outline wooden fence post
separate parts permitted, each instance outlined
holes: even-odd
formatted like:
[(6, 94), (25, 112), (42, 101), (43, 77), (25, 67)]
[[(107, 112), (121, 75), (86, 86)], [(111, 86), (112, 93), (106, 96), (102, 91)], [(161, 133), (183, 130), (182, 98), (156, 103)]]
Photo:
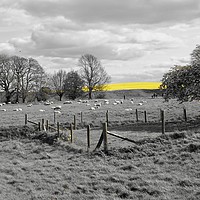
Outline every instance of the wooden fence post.
[(145, 123), (147, 123), (147, 112), (145, 110), (144, 113)]
[(54, 125), (56, 122), (56, 112), (54, 110)]
[(49, 122), (50, 121), (46, 120), (46, 129), (48, 132), (49, 128)]
[(41, 131), (41, 124), (42, 123), (38, 122), (38, 130)]
[(109, 112), (107, 109), (106, 114), (106, 121), (108, 127), (109, 119), (108, 112)]
[(70, 124), (70, 132), (71, 140), (71, 144), (73, 141), (73, 126), (74, 125)]
[(44, 124), (44, 119), (42, 119), (41, 128), (43, 130), (45, 130), (45, 126), (44, 128), (45, 125)]
[(90, 125), (88, 125), (87, 128), (87, 149), (89, 152), (90, 146)]
[(80, 120), (82, 124), (83, 122), (83, 113), (81, 111), (80, 116), (81, 120)]
[(74, 115), (74, 130), (76, 130), (76, 115)]
[(186, 108), (183, 108), (184, 115), (184, 119), (186, 123), (187, 121), (187, 115)]
[(107, 135), (107, 123), (103, 123), (103, 137), (104, 147), (104, 151), (106, 154), (108, 150), (108, 146)]
[(161, 114), (162, 128), (162, 134), (165, 134), (165, 111), (163, 110), (161, 110)]
[(60, 124), (61, 123), (57, 122), (57, 130), (58, 138), (60, 138)]
[(29, 115), (25, 114), (25, 125), (27, 125), (28, 121), (28, 116)]
[(138, 110), (136, 108), (136, 114), (135, 112), (136, 116), (136, 122), (138, 122)]

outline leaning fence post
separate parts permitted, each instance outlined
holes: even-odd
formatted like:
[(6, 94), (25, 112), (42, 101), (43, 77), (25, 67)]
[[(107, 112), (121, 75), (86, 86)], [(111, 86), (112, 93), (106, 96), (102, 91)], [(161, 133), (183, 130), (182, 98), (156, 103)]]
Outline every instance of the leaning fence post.
[(187, 115), (186, 108), (183, 108), (184, 114), (184, 119), (186, 123), (187, 121)]
[(70, 132), (71, 140), (71, 144), (73, 141), (73, 126), (74, 125), (70, 124)]
[(135, 112), (136, 116), (136, 122), (138, 122), (138, 110), (136, 108), (136, 114)]
[(88, 125), (87, 128), (87, 149), (89, 152), (90, 146), (90, 125)]
[(109, 112), (107, 109), (106, 114), (106, 121), (108, 127), (109, 119), (108, 112)]
[(104, 148), (104, 149), (105, 154), (108, 150), (108, 146), (107, 137), (107, 123), (103, 123), (103, 134)]
[(25, 114), (25, 125), (27, 125), (28, 121), (28, 116), (29, 115)]
[(162, 134), (165, 134), (165, 114), (164, 110), (161, 110), (161, 114), (162, 128)]

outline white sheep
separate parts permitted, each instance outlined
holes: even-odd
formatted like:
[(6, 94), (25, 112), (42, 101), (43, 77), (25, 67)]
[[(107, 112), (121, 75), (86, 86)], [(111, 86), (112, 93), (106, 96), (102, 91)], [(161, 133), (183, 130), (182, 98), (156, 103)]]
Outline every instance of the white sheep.
[(90, 110), (95, 110), (95, 107), (91, 107)]
[(1, 109), (1, 111), (6, 112), (8, 110), (4, 109)]
[(41, 112), (45, 112), (46, 111), (42, 109), (38, 110)]
[(66, 101), (62, 104), (72, 104), (72, 101)]
[(101, 103), (97, 103), (95, 104), (94, 105), (95, 108), (100, 108), (101, 107)]

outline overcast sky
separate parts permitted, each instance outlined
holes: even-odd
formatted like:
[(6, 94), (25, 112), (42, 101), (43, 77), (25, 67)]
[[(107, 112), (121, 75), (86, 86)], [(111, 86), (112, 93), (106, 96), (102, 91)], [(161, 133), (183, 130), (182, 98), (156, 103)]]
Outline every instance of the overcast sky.
[(94, 55), (101, 61), (107, 72), (111, 77), (113, 83), (120, 82), (151, 81), (160, 81), (164, 73), (176, 64), (185, 65), (190, 62), (190, 54), (200, 42), (200, 0), (0, 0), (0, 53), (6, 53), (28, 57), (33, 57), (41, 64), (49, 74), (64, 68), (67, 72), (73, 69), (78, 70), (78, 59), (84, 54), (88, 53)]

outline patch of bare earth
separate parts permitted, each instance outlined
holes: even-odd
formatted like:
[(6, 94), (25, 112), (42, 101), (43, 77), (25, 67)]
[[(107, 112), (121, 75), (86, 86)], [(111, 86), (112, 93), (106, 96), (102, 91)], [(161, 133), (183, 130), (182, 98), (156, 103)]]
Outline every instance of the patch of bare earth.
[(1, 162), (0, 169), (0, 199), (5, 200), (25, 200), (29, 199), (38, 200), (62, 200), (67, 199), (78, 200), (82, 199), (109, 200), (132, 199), (158, 199), (162, 200), (181, 199), (186, 199), (195, 200), (200, 199), (200, 155), (200, 133), (197, 131), (185, 131), (173, 133), (166, 136), (144, 137), (138, 139), (136, 144), (126, 143), (126, 146), (120, 146), (121, 140), (115, 140), (115, 145), (109, 147), (109, 150), (107, 155), (100, 150), (95, 152), (91, 151), (88, 153), (83, 146), (79, 146), (76, 141), (72, 144), (68, 142), (56, 141), (54, 137), (46, 135), (45, 133), (36, 133), (33, 129), (26, 127), (13, 127), (11, 128), (5, 128), (0, 130), (0, 158)]

